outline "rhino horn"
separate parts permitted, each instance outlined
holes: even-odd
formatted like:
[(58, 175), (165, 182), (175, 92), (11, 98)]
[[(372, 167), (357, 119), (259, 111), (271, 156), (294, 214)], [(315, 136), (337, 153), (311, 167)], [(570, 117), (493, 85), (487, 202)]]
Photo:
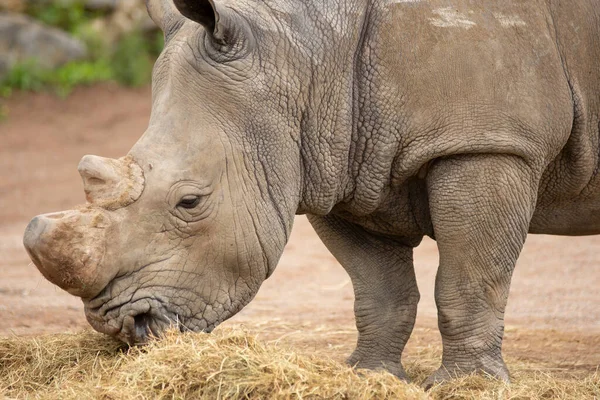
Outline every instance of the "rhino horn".
[(78, 170), (82, 178), (87, 201), (91, 203), (107, 209), (116, 209), (129, 205), (138, 199), (142, 192), (144, 187), (144, 179), (143, 172), (140, 166), (129, 156), (119, 159), (113, 159), (90, 155), (85, 155), (79, 163)]

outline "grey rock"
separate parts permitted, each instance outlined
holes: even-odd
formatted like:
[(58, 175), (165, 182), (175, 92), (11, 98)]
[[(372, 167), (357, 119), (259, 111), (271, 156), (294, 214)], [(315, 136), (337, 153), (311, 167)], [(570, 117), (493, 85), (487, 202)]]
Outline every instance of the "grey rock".
[(117, 0), (116, 6), (112, 13), (105, 17), (96, 19), (92, 24), (92, 28), (108, 45), (113, 45), (119, 41), (125, 34), (138, 30), (145, 33), (159, 30), (148, 14), (144, 2), (140, 0)]
[(58, 67), (70, 61), (85, 58), (87, 51), (83, 42), (58, 29), (46, 26), (26, 16), (12, 13), (0, 13), (0, 78), (13, 66), (17, 63), (32, 59), (36, 60), (41, 67), (50, 69)]

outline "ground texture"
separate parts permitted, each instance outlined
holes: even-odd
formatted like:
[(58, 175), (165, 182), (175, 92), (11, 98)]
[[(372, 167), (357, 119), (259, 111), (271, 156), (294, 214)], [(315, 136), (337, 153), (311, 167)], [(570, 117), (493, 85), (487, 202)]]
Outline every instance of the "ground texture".
[[(66, 101), (47, 94), (19, 94), (4, 103), (9, 116), (0, 123), (0, 283), (0, 336), (23, 335), (75, 331), (87, 327), (80, 301), (48, 283), (30, 262), (21, 244), (21, 237), (28, 220), (36, 214), (66, 209), (84, 201), (82, 185), (76, 169), (79, 159), (87, 153), (116, 158), (124, 155), (145, 129), (149, 115), (151, 94), (149, 89), (131, 90), (110, 86), (77, 89)], [(574, 238), (530, 235), (514, 274), (507, 313), (504, 351), (510, 364), (525, 361), (552, 373), (591, 375), (599, 368), (600, 359), (600, 236)], [(278, 339), (304, 351), (315, 351), (342, 361), (351, 351), (356, 337), (352, 309), (353, 295), (350, 282), (344, 271), (321, 243), (304, 217), (298, 217), (290, 241), (275, 273), (263, 286), (254, 301), (236, 316), (224, 324), (231, 328), (243, 327), (268, 339)], [(417, 325), (407, 348), (406, 363), (417, 362), (425, 348), (438, 349), (441, 342), (436, 326), (433, 287), (438, 258), (435, 241), (425, 240), (416, 250), (415, 259), (421, 297)]]

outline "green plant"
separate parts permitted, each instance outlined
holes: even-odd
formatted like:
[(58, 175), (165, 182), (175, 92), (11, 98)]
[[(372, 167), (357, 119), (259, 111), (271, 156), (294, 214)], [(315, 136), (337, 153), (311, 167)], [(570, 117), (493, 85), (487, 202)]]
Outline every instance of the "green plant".
[(0, 123), (7, 119), (8, 113), (8, 109), (5, 105), (0, 103)]
[(9, 95), (12, 90), (37, 91), (44, 90), (49, 88), (54, 90), (61, 96), (66, 96), (76, 85), (86, 85), (94, 83), (113, 79), (112, 72), (109, 62), (106, 60), (72, 62), (54, 70), (42, 69), (33, 59), (28, 61), (15, 65), (0, 84), (0, 92)]
[(113, 75), (110, 65), (106, 60), (96, 60), (98, 61), (78, 62), (69, 63), (58, 69), (52, 74), (49, 80), (49, 84), (54, 87), (59, 95), (64, 96), (68, 95), (75, 86), (82, 85), (87, 85), (99, 82), (111, 80)]
[(159, 32), (144, 33), (138, 30), (125, 34), (111, 47), (91, 24), (99, 13), (86, 10), (81, 0), (54, 0), (47, 3), (41, 2), (31, 3), (27, 10), (29, 14), (47, 24), (58, 27), (67, 31), (84, 42), (88, 50), (87, 60), (71, 62), (54, 70), (44, 69), (33, 59), (16, 64), (0, 81), (0, 96), (7, 97), (15, 90), (31, 91), (52, 90), (65, 97), (76, 85), (86, 85), (98, 82), (113, 80), (125, 86), (140, 86), (150, 82), (154, 61), (163, 48), (163, 35)]
[(8, 86), (0, 86), (0, 98), (9, 98), (12, 93), (12, 88)]
[(152, 34), (148, 40), (150, 53), (153, 58), (155, 59), (159, 56), (162, 51), (164, 47), (164, 36), (161, 31), (157, 31)]
[(84, 42), (87, 50), (87, 59), (94, 60), (107, 57), (109, 53), (109, 43), (102, 37), (97, 28), (94, 28), (92, 21), (80, 24), (72, 33), (74, 37)]
[(34, 91), (38, 91), (44, 86), (44, 82), (46, 78), (47, 72), (43, 70), (35, 60), (31, 59), (15, 65), (10, 69), (2, 81), (0, 87), (3, 93), (8, 94), (13, 90)]
[(27, 14), (40, 21), (48, 25), (57, 27), (73, 34), (81, 25), (86, 23), (98, 15), (97, 12), (86, 10), (83, 0), (54, 0), (49, 2), (30, 2), (26, 10)]
[(150, 82), (153, 62), (150, 52), (150, 45), (139, 31), (134, 31), (123, 36), (117, 44), (115, 49), (111, 56), (111, 65), (115, 79), (120, 83), (129, 86), (139, 86)]

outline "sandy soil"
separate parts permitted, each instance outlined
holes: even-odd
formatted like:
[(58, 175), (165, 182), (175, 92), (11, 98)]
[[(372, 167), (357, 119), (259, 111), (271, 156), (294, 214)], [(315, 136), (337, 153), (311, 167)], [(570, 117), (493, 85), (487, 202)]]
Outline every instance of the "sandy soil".
[[(7, 102), (8, 119), (0, 123), (0, 284), (0, 335), (23, 335), (74, 330), (87, 327), (80, 301), (48, 283), (30, 262), (21, 244), (22, 233), (29, 219), (36, 214), (66, 209), (84, 201), (82, 185), (76, 169), (79, 159), (87, 153), (117, 158), (124, 155), (145, 129), (149, 115), (150, 89), (131, 90), (108, 86), (79, 89), (65, 101), (46, 94), (19, 94)], [(531, 235), (528, 239), (514, 275), (506, 318), (505, 352), (509, 358), (539, 361), (552, 368), (595, 370), (600, 364), (600, 236), (574, 238)], [(271, 338), (283, 338), (294, 345), (316, 350), (341, 359), (351, 351), (356, 335), (353, 323), (351, 283), (344, 271), (321, 243), (304, 217), (297, 217), (291, 240), (275, 273), (263, 286), (254, 301), (226, 324), (242, 324)], [(438, 259), (435, 241), (425, 240), (415, 251), (416, 268), (422, 297), (415, 331), (407, 348), (408, 356), (417, 355), (419, 347), (440, 345), (439, 333), (436, 328), (433, 288)]]

